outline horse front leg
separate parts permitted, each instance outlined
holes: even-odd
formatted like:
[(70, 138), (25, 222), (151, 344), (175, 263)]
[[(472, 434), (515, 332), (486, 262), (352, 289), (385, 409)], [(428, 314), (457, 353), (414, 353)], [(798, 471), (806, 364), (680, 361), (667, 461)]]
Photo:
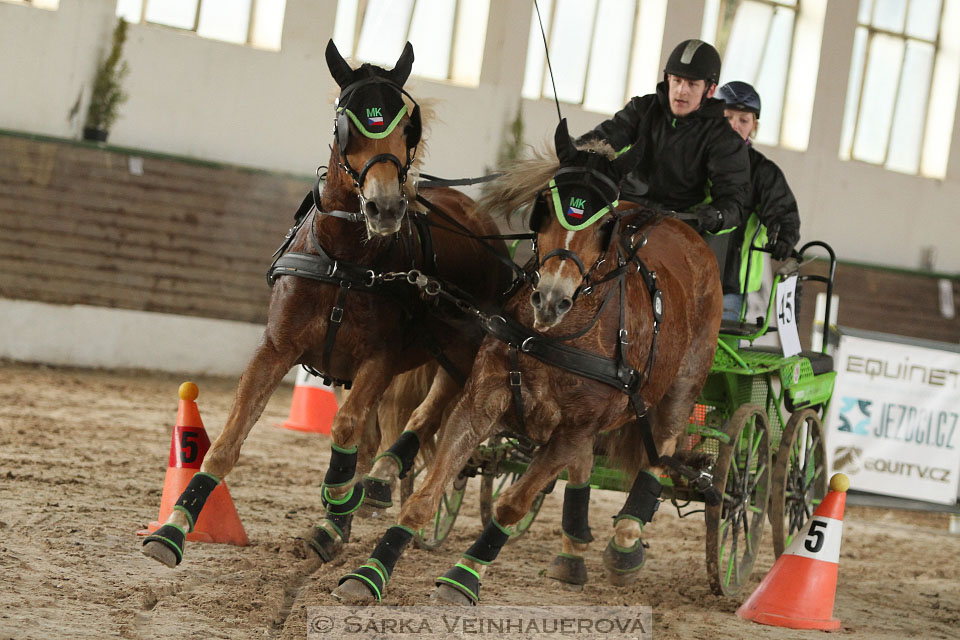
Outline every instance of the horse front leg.
[[(441, 425), (443, 412), (460, 390), (456, 382), (444, 369), (437, 367), (427, 396), (412, 413), (403, 431), (386, 452), (375, 458), (372, 471), (363, 479), (366, 493), (365, 503), (385, 510), (392, 506), (392, 486), (395, 480), (403, 478), (412, 470), (417, 454), (427, 445), (426, 453), (430, 452), (429, 448), (433, 437)], [(403, 394), (416, 394), (420, 391), (415, 387), (417, 381), (415, 375), (407, 374), (410, 388), (398, 389), (395, 402), (404, 402)]]
[(187, 533), (192, 532), (206, 501), (210, 494), (232, 469), (238, 460), (242, 444), (261, 414), (273, 392), (299, 356), (299, 352), (291, 345), (280, 345), (266, 334), (246, 368), (239, 381), (233, 405), (225, 426), (208, 451), (201, 466), (177, 501), (171, 514), (163, 526), (144, 540), (141, 553), (172, 568), (181, 563)]
[[(368, 420), (375, 416), (379, 401), (394, 374), (389, 357), (381, 357), (366, 360), (358, 369), (351, 392), (335, 416), (331, 430), (331, 450), (330, 461), (321, 490), (322, 499), (326, 509), (326, 517), (321, 523), (311, 528), (303, 537), (308, 548), (316, 552), (324, 562), (330, 561), (348, 540), (353, 516), (364, 500), (363, 484), (355, 481), (358, 453), (363, 436), (378, 438), (377, 430), (367, 429)], [(364, 445), (368, 450), (377, 446)]]
[(594, 460), (593, 447), (583, 447), (567, 467), (568, 479), (564, 493), (561, 527), (561, 550), (547, 570), (546, 577), (563, 583), (570, 590), (582, 590), (588, 579), (584, 556), (594, 538), (589, 525), (590, 478)]
[(475, 605), (479, 603), (479, 586), (486, 569), (496, 558), (510, 536), (510, 527), (520, 521), (529, 511), (537, 494), (541, 491), (566, 467), (579, 457), (583, 450), (592, 451), (593, 434), (574, 434), (555, 435), (535, 453), (533, 460), (521, 477), (497, 499), (493, 517), (470, 548), (462, 556), (463, 560), (437, 579), (437, 598), (450, 604)]
[(445, 489), (466, 463), (478, 445), (494, 431), (509, 403), (509, 392), (504, 388), (478, 399), (479, 394), (472, 393), (469, 385), (442, 426), (437, 451), (423, 484), (404, 504), (396, 525), (390, 527), (380, 539), (368, 562), (353, 572), (342, 577), (339, 585), (332, 595), (343, 602), (353, 604), (370, 604), (380, 601), (397, 562), (416, 531), (424, 527), (435, 513)]

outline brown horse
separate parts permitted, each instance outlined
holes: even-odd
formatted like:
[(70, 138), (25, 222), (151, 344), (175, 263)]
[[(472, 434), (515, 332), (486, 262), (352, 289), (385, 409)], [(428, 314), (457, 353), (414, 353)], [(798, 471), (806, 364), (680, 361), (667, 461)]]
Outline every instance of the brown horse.
[[(586, 578), (582, 555), (592, 537), (585, 518), (596, 436), (618, 429), (605, 443), (608, 452), (632, 470), (635, 481), (604, 555), (612, 579), (620, 585), (635, 578), (644, 558), (640, 530), (655, 512), (661, 490), (657, 475), (673, 451), (712, 363), (722, 310), (722, 297), (716, 261), (702, 239), (684, 222), (616, 209), (617, 183), (634, 158), (616, 158), (606, 145), (576, 150), (562, 122), (557, 134), (557, 158), (541, 158), (512, 167), (480, 202), (480, 207), (503, 216), (534, 201), (532, 225), (539, 233), (539, 277), (509, 302), (502, 317), (487, 318), (488, 331), (465, 389), (444, 421), (435, 456), (423, 485), (403, 506), (397, 524), (383, 535), (368, 564), (343, 577), (334, 595), (352, 603), (378, 600), (409, 537), (430, 519), (446, 486), (483, 440), (505, 429), (522, 434), (540, 446), (525, 474), (498, 498), (492, 520), (458, 565), (437, 580), (440, 599), (456, 603), (477, 603), (480, 578), (508, 537), (508, 528), (526, 515), (536, 495), (566, 467), (570, 473), (564, 503), (562, 553), (550, 576), (581, 584)], [(551, 353), (568, 366), (560, 367), (544, 362)], [(643, 411), (653, 444), (643, 441)]]
[[(321, 491), (328, 515), (306, 538), (324, 561), (329, 560), (348, 538), (352, 514), (363, 500), (363, 488), (353, 483), (359, 457), (361, 466), (380, 445), (377, 430), (370, 428), (385, 390), (397, 374), (425, 365), (434, 356), (454, 371), (469, 372), (482, 336), (475, 324), (462, 325), (456, 312), (421, 294), (411, 283), (419, 272), (431, 273), (484, 301), (494, 300), (509, 284), (509, 271), (488, 247), (463, 235), (463, 229), (483, 237), (497, 233), (491, 218), (475, 212), (473, 200), (449, 188), (424, 189), (420, 195), (448, 217), (437, 227), (421, 209), (414, 184), (406, 178), (415, 160), (422, 128), (420, 108), (403, 88), (414, 59), (409, 42), (391, 71), (367, 64), (351, 69), (330, 40), (325, 54), (331, 74), (342, 90), (338, 101), (334, 140), (325, 184), (303, 203), (301, 219), (270, 272), (275, 282), (264, 336), (240, 379), (234, 404), (225, 425), (165, 526), (144, 541), (143, 553), (173, 567), (182, 559), (183, 543), (210, 492), (237, 462), (242, 444), (284, 375), (297, 363), (307, 364), (340, 384), (352, 382), (352, 391), (337, 413), (332, 426), (331, 460)], [(442, 369), (433, 379), (427, 401), (408, 426), (426, 439), (439, 424), (442, 410), (460, 388), (451, 375)], [(394, 458), (403, 462), (418, 442), (412, 435)], [(506, 255), (503, 243), (492, 249)]]

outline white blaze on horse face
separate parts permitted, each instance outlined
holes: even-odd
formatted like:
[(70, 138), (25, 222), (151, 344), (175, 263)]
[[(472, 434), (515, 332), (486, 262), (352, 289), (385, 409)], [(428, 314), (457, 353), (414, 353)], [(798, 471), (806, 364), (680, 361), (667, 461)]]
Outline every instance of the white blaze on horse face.
[[(536, 290), (540, 295), (540, 306), (532, 305), (534, 310), (534, 328), (539, 331), (547, 330), (557, 325), (571, 307), (573, 296), (581, 280), (579, 272), (573, 261), (556, 258), (551, 258), (545, 268), (541, 267), (540, 280)], [(564, 248), (570, 251), (570, 245), (574, 237), (575, 231), (568, 231), (566, 237)]]

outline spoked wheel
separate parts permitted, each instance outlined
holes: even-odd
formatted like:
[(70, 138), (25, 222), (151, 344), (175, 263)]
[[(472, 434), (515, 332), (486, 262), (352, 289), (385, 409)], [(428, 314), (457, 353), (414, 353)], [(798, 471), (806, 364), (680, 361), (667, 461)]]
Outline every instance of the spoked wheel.
[[(447, 489), (442, 496), (437, 511), (429, 524), (414, 535), (413, 542), (417, 548), (428, 550), (438, 549), (446, 539), (453, 527), (461, 508), (466, 490), (467, 478), (461, 473)], [(424, 470), (418, 469), (401, 480), (401, 504), (413, 493), (415, 480)]]
[(805, 409), (791, 415), (783, 431), (773, 473), (770, 515), (775, 553), (778, 558), (810, 518), (816, 507), (826, 495), (828, 482), (826, 466), (826, 454), (821, 421), (817, 412), (811, 409)]
[(714, 486), (723, 496), (722, 504), (715, 506), (706, 505), (706, 535), (707, 571), (713, 591), (719, 595), (736, 596), (748, 578), (759, 550), (771, 489), (770, 433), (765, 412), (757, 405), (744, 405), (736, 410), (723, 430), (730, 437), (729, 444), (722, 444), (713, 472)]
[[(521, 477), (526, 465), (530, 463), (530, 458), (516, 449), (511, 449), (504, 460), (498, 464), (496, 475), (481, 475), (480, 501), (481, 519), (484, 526), (488, 524), (492, 518), (494, 505), (498, 497)], [(530, 509), (524, 517), (514, 525), (510, 538), (508, 542), (518, 539), (530, 528), (540, 509), (545, 498), (545, 494), (541, 492), (536, 495)]]

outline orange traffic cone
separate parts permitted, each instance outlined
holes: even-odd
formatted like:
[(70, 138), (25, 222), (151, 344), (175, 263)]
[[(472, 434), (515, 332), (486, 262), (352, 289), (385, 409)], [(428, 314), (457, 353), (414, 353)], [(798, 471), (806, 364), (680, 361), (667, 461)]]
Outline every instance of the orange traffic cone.
[[(176, 424), (174, 428), (158, 519), (149, 524), (148, 529), (139, 531), (138, 535), (146, 536), (159, 529), (171, 514), (174, 506), (196, 472), (200, 470), (205, 455), (211, 444), (203, 425), (195, 400), (198, 395), (198, 388), (193, 382), (184, 382), (179, 389), (180, 399)], [(187, 535), (187, 541), (222, 543), (244, 546), (250, 544), (225, 482), (221, 482), (209, 496), (192, 532)]]
[(293, 396), (289, 419), (282, 424), (283, 428), (330, 435), (333, 419), (338, 407), (335, 395), (332, 387), (323, 383), (322, 379), (312, 375), (301, 368), (298, 373)]
[(830, 481), (830, 492), (815, 511), (806, 528), (800, 532), (750, 597), (736, 612), (739, 617), (762, 624), (798, 629), (836, 630), (842, 626), (840, 620), (833, 618), (846, 491), (849, 487), (849, 480), (845, 474), (835, 474)]

